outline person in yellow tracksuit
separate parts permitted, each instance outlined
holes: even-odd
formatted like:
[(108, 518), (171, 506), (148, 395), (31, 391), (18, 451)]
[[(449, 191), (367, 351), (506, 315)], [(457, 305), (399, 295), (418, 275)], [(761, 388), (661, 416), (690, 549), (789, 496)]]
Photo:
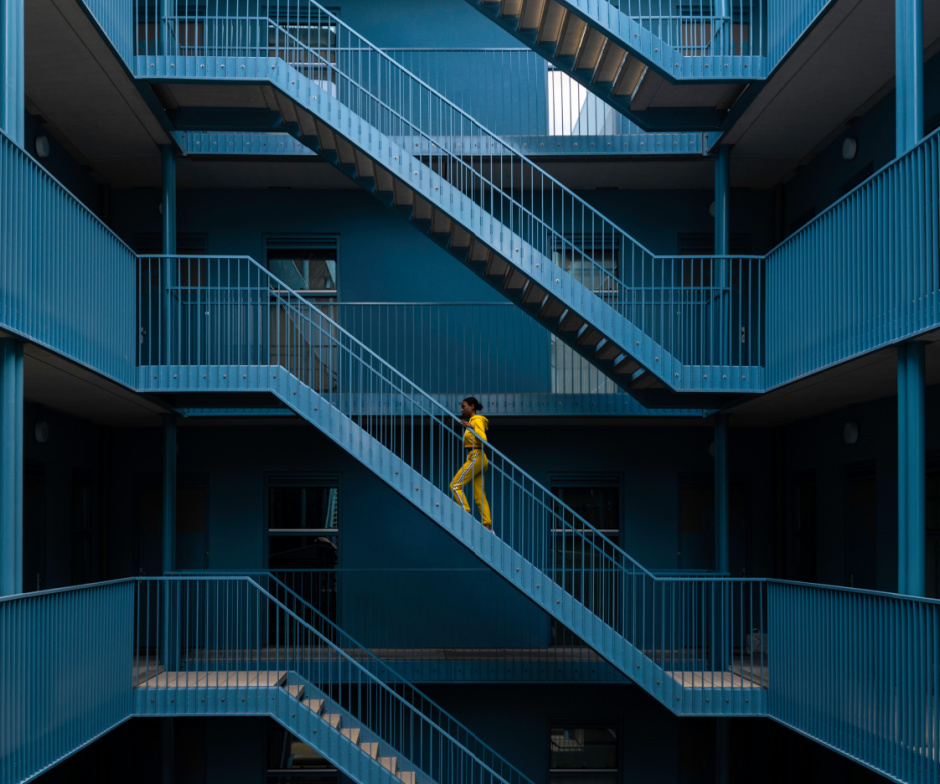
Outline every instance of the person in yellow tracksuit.
[(466, 452), (466, 460), (454, 477), (450, 485), (450, 489), (456, 501), (469, 513), (471, 508), (464, 492), (464, 487), (472, 481), (474, 501), (481, 514), (482, 523), (487, 529), (492, 530), (492, 520), (489, 506), (484, 490), (483, 473), (488, 469), (489, 464), (482, 448), (482, 442), (487, 442), (486, 433), (489, 423), (486, 417), (478, 413), (482, 406), (475, 397), (468, 397), (461, 402), (460, 412), (462, 417), (460, 424), (464, 429), (464, 445)]

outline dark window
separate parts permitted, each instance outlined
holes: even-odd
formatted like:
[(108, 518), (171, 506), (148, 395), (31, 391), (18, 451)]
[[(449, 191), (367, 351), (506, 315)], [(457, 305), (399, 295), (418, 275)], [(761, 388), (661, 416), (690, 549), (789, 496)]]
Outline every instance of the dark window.
[(617, 730), (611, 727), (553, 727), (550, 731), (550, 784), (615, 784), (618, 780), (618, 760), (619, 756)]
[(338, 290), (337, 268), (338, 248), (338, 238), (334, 236), (312, 236), (304, 238), (267, 238), (266, 256), (268, 269), (290, 289), (328, 301), (334, 301)]

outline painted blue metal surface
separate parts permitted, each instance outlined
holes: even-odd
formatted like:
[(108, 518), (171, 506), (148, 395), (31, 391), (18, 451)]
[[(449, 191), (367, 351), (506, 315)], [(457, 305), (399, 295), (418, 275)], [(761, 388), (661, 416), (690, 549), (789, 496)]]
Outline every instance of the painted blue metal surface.
[(815, 585), (771, 581), (768, 585), (768, 637), (770, 677), (769, 713), (777, 721), (800, 732), (895, 781), (927, 784), (940, 778), (940, 602), (894, 595)]
[[(392, 782), (401, 780), (382, 765), (382, 758), (396, 757), (399, 771), (416, 772), (419, 782), (475, 781), (484, 784), (531, 784), (526, 777), (415, 688), (401, 680), (358, 646), (349, 651), (276, 599), (286, 595), (282, 586), (269, 580), (278, 593), (273, 595), (248, 578), (187, 577), (137, 581), (136, 626), (134, 633), (137, 672), (136, 711), (143, 715), (230, 715), (267, 713), (357, 782)], [(149, 651), (166, 649), (168, 634), (179, 666), (162, 670), (162, 661), (153, 659)], [(374, 669), (392, 676), (389, 683), (376, 676)], [(367, 750), (368, 743), (379, 743), (376, 755)], [(358, 739), (348, 735), (358, 729)]]
[(766, 389), (770, 389), (835, 364), (940, 326), (940, 251), (937, 244), (937, 206), (940, 201), (940, 134), (934, 132), (913, 150), (891, 162), (769, 253), (766, 259), (766, 299), (767, 361)]
[(134, 386), (137, 343), (135, 307), (136, 295), (136, 258), (131, 250), (44, 169), (12, 141), (0, 133), (0, 193), (16, 196), (0, 200), (0, 327), (49, 348), (66, 357), (126, 386)]
[(337, 302), (317, 306), (396, 369), (441, 402), (447, 410), (456, 411), (467, 390), (476, 390), (488, 413), (517, 416), (567, 415), (690, 416), (699, 417), (709, 414), (705, 409), (646, 409), (581, 355), (553, 336), (518, 307), (510, 303), (361, 303)]
[(0, 444), (4, 445), (0, 453), (0, 597), (21, 593), (23, 586), (23, 441), (24, 419), (23, 378), (23, 343), (13, 338), (0, 338)]
[[(267, 79), (366, 155), (401, 185), (427, 198), (432, 207), (462, 227), (534, 282), (527, 296), (555, 297), (573, 313), (595, 326), (621, 353), (633, 357), (670, 388), (693, 390), (750, 391), (761, 388), (761, 340), (750, 327), (757, 317), (761, 267), (748, 258), (725, 259), (656, 257), (523, 156), (514, 152), (485, 128), (314, 3), (307, 0), (292, 9), (306, 25), (334, 29), (330, 41), (307, 47), (271, 17), (228, 17), (225, 37), (219, 19), (202, 11), (167, 22), (202, 31), (193, 41), (180, 42), (179, 52), (200, 51), (195, 57), (138, 57), (134, 72), (146, 79)], [(722, 308), (738, 303), (734, 334), (715, 335), (716, 298)], [(736, 290), (715, 289), (714, 265), (735, 267)], [(353, 162), (339, 162), (335, 148), (327, 154), (342, 170), (361, 175)], [(399, 191), (364, 174), (371, 188), (386, 189), (393, 200)], [(322, 139), (309, 140), (315, 149), (322, 149)], [(619, 258), (613, 263), (603, 261), (613, 251)], [(264, 45), (258, 39), (262, 29), (267, 31)]]
[(923, 0), (895, 0), (896, 11), (895, 40), (896, 64), (896, 155), (900, 157), (920, 142), (923, 136), (924, 126), (923, 28)]
[(898, 558), (899, 593), (920, 597), (925, 594), (926, 533), (926, 461), (925, 438), (926, 423), (925, 396), (925, 347), (923, 343), (905, 343), (897, 346), (898, 380)]
[(3, 784), (18, 784), (41, 773), (122, 723), (133, 714), (133, 627), (135, 583), (123, 581), (0, 598), (0, 775)]
[(24, 3), (20, 0), (0, 0), (0, 130), (21, 148), (25, 145), (25, 31)]
[[(249, 576), (290, 609), (386, 682), (435, 683), (629, 683), (628, 678), (581, 640), (569, 634), (488, 568), (448, 569), (343, 569), (307, 570), (197, 570), (172, 576), (239, 575)], [(448, 605), (432, 606), (425, 597), (447, 587)]]
[[(486, 491), (495, 520), (492, 534), (450, 497), (447, 483), (467, 457), (455, 416), (253, 260), (242, 258), (153, 257), (141, 260), (141, 300), (152, 304), (151, 313), (164, 313), (162, 299), (172, 299), (177, 345), (164, 346), (152, 341), (141, 350), (140, 389), (169, 392), (216, 390), (269, 391), (303, 416), (509, 581), (671, 709), (681, 712), (748, 714), (760, 710), (762, 690), (744, 673), (725, 682), (723, 672), (762, 598), (752, 580), (721, 584), (708, 580), (659, 580), (492, 446), (487, 445)], [(699, 620), (712, 617), (708, 608), (729, 601), (738, 609), (726, 626), (716, 627)], [(152, 281), (165, 280), (162, 265), (177, 265), (176, 280), (188, 282), (177, 290), (153, 291)], [(149, 335), (162, 335), (142, 310), (142, 325)], [(725, 702), (711, 698), (726, 687), (730, 691)], [(690, 674), (682, 644), (700, 678)], [(755, 665), (750, 660), (742, 667), (749, 674)]]

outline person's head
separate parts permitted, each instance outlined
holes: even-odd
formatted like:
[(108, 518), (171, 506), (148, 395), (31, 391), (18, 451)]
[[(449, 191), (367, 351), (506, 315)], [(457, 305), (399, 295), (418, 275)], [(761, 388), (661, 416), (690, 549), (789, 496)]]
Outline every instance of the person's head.
[(468, 417), (478, 412), (483, 408), (482, 404), (474, 397), (468, 397), (461, 401), (461, 416)]

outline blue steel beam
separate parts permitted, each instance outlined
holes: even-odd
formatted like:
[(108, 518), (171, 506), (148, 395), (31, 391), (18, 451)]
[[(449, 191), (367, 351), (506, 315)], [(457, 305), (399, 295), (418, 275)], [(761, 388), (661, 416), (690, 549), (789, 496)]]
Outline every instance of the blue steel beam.
[(24, 75), (24, 43), (25, 39), (24, 0), (0, 0), (0, 127), (9, 138), (22, 148), (25, 143), (25, 121), (24, 108), (25, 98)]
[(23, 546), (23, 432), (24, 422), (23, 399), (23, 343), (17, 339), (8, 338), (0, 340), (0, 445), (0, 552), (0, 597), (21, 593), (23, 584), (22, 568)]

